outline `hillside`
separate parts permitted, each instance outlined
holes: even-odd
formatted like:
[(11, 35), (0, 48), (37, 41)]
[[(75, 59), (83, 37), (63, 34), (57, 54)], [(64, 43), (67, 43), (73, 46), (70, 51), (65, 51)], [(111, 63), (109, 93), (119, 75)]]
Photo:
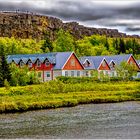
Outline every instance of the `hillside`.
[(84, 25), (79, 25), (79, 24), (75, 22), (63, 23), (62, 20), (61, 20), (57, 18), (40, 15), (36, 15), (32, 13), (28, 13), (8, 12), (0, 12), (0, 37), (12, 37), (25, 39), (27, 38), (31, 38), (39, 40), (44, 38), (46, 30), (49, 33), (51, 40), (54, 40), (56, 35), (56, 31), (57, 31), (62, 28), (62, 29), (67, 30), (77, 39), (80, 39), (84, 37), (85, 36), (90, 36), (94, 34), (105, 35), (108, 37), (125, 37), (123, 38), (129, 37), (133, 37), (138, 38), (140, 37), (136, 35), (132, 36), (126, 35), (125, 33), (121, 33), (116, 29), (96, 28), (91, 28), (82, 26)]

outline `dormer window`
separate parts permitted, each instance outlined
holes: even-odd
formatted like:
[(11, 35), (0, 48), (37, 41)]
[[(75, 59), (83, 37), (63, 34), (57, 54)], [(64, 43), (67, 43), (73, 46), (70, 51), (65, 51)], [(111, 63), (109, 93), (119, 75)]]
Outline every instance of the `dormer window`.
[(84, 67), (89, 67), (90, 66), (90, 62), (87, 60), (83, 63)]
[(116, 64), (112, 61), (109, 66), (110, 66), (111, 69), (114, 69), (115, 65)]
[(36, 66), (39, 67), (41, 67), (41, 61), (38, 59), (36, 62)]
[(32, 63), (30, 59), (28, 62), (28, 67), (31, 68), (32, 67)]
[(45, 66), (48, 67), (50, 66), (50, 63), (47, 59), (45, 62)]
[(24, 62), (22, 60), (19, 62), (19, 66), (22, 67), (24, 66)]

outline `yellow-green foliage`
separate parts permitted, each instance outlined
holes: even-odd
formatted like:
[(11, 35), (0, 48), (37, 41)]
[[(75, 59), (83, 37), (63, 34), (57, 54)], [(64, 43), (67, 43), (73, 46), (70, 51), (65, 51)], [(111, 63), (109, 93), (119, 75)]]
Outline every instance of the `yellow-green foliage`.
[(103, 103), (114, 102), (127, 101), (140, 100), (140, 93), (139, 88), (140, 88), (139, 84), (140, 84), (139, 82), (115, 82), (111, 83), (109, 82), (105, 83), (89, 82), (85, 83), (65, 84), (60, 81), (51, 81), (46, 83), (38, 85), (27, 86), (23, 87), (12, 87), (9, 89), (4, 88), (0, 88), (0, 112), (13, 112), (31, 110), (36, 109), (53, 108), (69, 106), (74, 106), (79, 104), (92, 103)]
[(40, 49), (42, 44), (43, 44), (43, 40), (38, 42), (36, 40), (30, 39), (16, 39), (12, 37), (13, 38), (4, 37), (0, 37), (0, 48), (3, 47), (5, 52), (5, 54), (27, 54), (40, 53), (43, 51)]

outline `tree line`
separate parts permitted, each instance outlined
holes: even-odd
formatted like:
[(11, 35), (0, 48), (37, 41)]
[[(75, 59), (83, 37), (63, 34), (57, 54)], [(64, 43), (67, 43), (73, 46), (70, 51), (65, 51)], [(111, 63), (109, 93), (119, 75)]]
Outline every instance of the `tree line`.
[(7, 55), (14, 54), (28, 54), (39, 53), (58, 52), (73, 51), (79, 56), (106, 55), (110, 55), (126, 53), (131, 53), (136, 56), (134, 57), (140, 58), (140, 41), (139, 39), (131, 38), (108, 38), (105, 36), (94, 35), (89, 37), (86, 37), (80, 40), (77, 40), (67, 31), (61, 29), (57, 32), (57, 36), (54, 41), (50, 40), (49, 35), (47, 31), (44, 40), (36, 41), (38, 40), (28, 39), (20, 39), (1, 37), (0, 40), (0, 86), (2, 86), (8, 82), (12, 85), (24, 85), (28, 84), (37, 83), (38, 82), (36, 78), (35, 77), (35, 72), (29, 74), (29, 70), (26, 69), (28, 68), (20, 69), (19, 68), (12, 65), (8, 65), (6, 60), (7, 56)]

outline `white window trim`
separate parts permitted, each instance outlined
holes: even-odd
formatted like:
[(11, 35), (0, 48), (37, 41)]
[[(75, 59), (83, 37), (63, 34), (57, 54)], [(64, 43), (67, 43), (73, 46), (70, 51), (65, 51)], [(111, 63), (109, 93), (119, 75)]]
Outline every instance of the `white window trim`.
[(30, 69), (33, 65), (34, 64), (30, 61), (28, 61), (28, 66)]
[(23, 61), (21, 60), (19, 64), (21, 68), (22, 67), (25, 65)]
[[(46, 71), (48, 72), (45, 72), (45, 76), (48, 78), (52, 77), (51, 76), (51, 72), (50, 71)], [(49, 74), (49, 77), (46, 75)]]
[[(42, 62), (38, 59), (36, 63), (37, 68), (38, 67), (41, 67), (41, 63)], [(40, 65), (38, 65), (39, 63)]]
[(45, 62), (45, 66), (48, 67), (50, 66), (50, 63), (47, 59)]

